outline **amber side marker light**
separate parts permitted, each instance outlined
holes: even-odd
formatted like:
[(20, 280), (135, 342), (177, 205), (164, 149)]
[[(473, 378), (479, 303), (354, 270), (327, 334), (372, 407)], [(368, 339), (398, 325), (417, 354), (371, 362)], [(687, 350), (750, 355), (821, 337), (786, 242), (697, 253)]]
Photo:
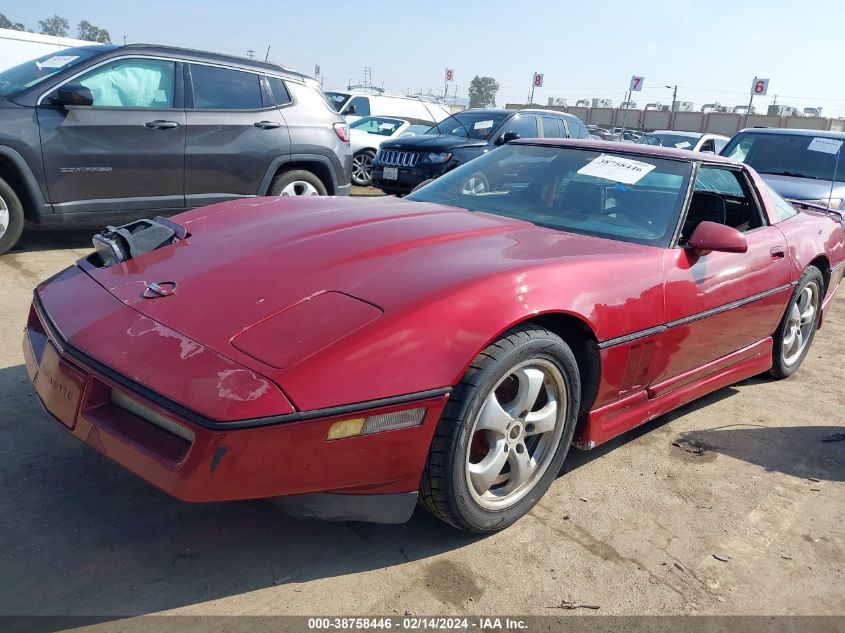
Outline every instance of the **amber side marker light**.
[(420, 408), (345, 420), (338, 421), (332, 424), (327, 435), (327, 440), (334, 440), (376, 433), (421, 425), (427, 410), (424, 406)]

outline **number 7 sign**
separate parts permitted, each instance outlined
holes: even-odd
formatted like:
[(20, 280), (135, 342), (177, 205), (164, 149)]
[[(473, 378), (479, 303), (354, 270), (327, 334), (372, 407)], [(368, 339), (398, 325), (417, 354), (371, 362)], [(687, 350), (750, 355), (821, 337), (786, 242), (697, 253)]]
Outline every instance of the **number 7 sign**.
[(630, 83), (629, 89), (631, 92), (636, 91), (642, 91), (643, 82), (645, 77), (639, 76), (632, 76)]

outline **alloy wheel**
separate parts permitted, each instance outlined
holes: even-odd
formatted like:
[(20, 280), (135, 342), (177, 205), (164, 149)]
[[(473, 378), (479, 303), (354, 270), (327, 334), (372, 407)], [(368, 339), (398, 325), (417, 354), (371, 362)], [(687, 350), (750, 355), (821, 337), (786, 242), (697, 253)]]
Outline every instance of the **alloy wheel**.
[(783, 363), (788, 366), (793, 365), (801, 356), (810, 339), (816, 321), (819, 303), (819, 286), (814, 282), (810, 282), (803, 289), (790, 308), (786, 326), (786, 331), (782, 341)]
[(567, 390), (563, 376), (556, 364), (544, 358), (535, 358), (516, 365), (494, 387), (487, 396), (474, 423), (465, 469), (469, 490), (476, 502), (486, 509), (499, 510), (513, 506), (529, 492), (543, 476), (554, 456), (564, 430), (567, 407)]
[(356, 185), (366, 186), (370, 184), (372, 176), (371, 177), (373, 159), (371, 155), (367, 153), (361, 153), (353, 157), (352, 170), (352, 178)]
[(10, 213), (7, 204), (4, 199), (0, 196), (0, 239), (4, 236), (8, 228), (10, 221)]

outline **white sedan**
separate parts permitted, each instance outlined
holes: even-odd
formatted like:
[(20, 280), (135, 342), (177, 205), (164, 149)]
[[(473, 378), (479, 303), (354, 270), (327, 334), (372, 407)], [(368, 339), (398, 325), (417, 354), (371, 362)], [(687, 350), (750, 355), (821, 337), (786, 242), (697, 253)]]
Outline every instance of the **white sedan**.
[(635, 143), (682, 149), (693, 151), (720, 153), (730, 139), (726, 136), (710, 133), (691, 132), (672, 130), (658, 130), (642, 135)]
[(351, 147), (353, 154), (352, 183), (359, 186), (367, 186), (371, 184), (372, 162), (382, 142), (389, 139), (401, 136), (409, 136), (423, 134), (429, 130), (434, 123), (416, 119), (376, 116), (367, 116), (359, 119), (350, 124), (351, 139)]

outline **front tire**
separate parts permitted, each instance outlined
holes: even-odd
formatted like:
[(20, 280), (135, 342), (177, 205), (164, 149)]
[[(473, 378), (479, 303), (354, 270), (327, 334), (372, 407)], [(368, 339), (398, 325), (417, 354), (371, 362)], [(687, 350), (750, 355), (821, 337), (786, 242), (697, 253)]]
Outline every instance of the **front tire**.
[(807, 266), (793, 292), (783, 317), (774, 337), (773, 354), (773, 366), (768, 373), (777, 378), (785, 378), (793, 374), (801, 365), (809, 350), (817, 328), (821, 311), (821, 306), (824, 290), (824, 279), (819, 269), (813, 266)]
[(282, 173), (276, 176), (272, 182), (269, 190), (268, 195), (273, 196), (324, 196), (328, 194), (325, 186), (319, 178), (311, 172), (304, 170), (290, 170)]
[(368, 149), (360, 151), (354, 155), (353, 159), (352, 174), (352, 183), (358, 186), (369, 186), (372, 181), (372, 164), (376, 153)]
[(0, 179), (0, 255), (6, 253), (16, 244), (21, 235), (24, 225), (24, 213), (22, 205), (16, 193), (5, 180)]
[(572, 440), (580, 402), (580, 380), (576, 360), (570, 348), (560, 337), (541, 327), (526, 324), (512, 328), (481, 352), (473, 361), (451, 395), (436, 429), (421, 482), (420, 502), (429, 511), (452, 526), (468, 532), (487, 533), (504, 529), (526, 514), (545, 493), (559, 472)]

